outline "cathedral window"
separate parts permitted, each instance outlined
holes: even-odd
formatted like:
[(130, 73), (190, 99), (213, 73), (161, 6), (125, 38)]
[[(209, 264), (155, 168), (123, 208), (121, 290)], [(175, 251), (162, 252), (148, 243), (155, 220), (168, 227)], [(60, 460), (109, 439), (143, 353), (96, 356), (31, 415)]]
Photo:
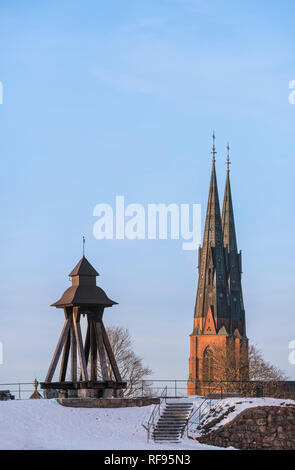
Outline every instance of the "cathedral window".
[(203, 356), (203, 380), (206, 381), (210, 381), (214, 380), (214, 361), (213, 352), (210, 348), (209, 345), (205, 350)]

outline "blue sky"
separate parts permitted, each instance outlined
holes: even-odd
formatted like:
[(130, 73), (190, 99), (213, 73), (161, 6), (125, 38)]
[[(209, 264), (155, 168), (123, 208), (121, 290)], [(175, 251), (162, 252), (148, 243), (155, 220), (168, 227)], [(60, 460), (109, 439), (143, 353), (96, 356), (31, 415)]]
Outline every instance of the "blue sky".
[(220, 197), (222, 201), (225, 178), (226, 142), (231, 144), (231, 180), (239, 248), (243, 250), (243, 285), (248, 337), (263, 350), (265, 358), (286, 370), (291, 378), (295, 379), (295, 368), (288, 363), (288, 342), (295, 339), (294, 318), (294, 175), (294, 131), (295, 109), (288, 101), (288, 83), (295, 79), (294, 58), (294, 2), (189, 0), (98, 1), (92, 0), (32, 1), (5, 0), (0, 4), (0, 78), (4, 90), (3, 103), (0, 107), (1, 203), (2, 227), (0, 339), (4, 346), (4, 364), (0, 366), (0, 381), (43, 379), (63, 322), (63, 312), (49, 307), (69, 285), (67, 275), (80, 258), (82, 234), (87, 238), (86, 255), (101, 274), (98, 282), (119, 305), (105, 312), (105, 323), (127, 326), (133, 336), (135, 350), (154, 371), (154, 378), (188, 378), (189, 343), (197, 281), (197, 253), (183, 251), (178, 240), (134, 241), (99, 241), (93, 238), (93, 207), (99, 203), (114, 204), (116, 195), (124, 195), (127, 203), (201, 203), (204, 217), (209, 186), (211, 133), (216, 130), (217, 168)]

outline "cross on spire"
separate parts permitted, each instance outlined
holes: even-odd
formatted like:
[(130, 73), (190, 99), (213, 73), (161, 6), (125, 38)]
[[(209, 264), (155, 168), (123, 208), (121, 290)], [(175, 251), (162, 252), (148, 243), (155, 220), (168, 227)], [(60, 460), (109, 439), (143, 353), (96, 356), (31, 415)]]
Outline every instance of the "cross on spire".
[(227, 160), (226, 162), (227, 166), (227, 170), (228, 174), (230, 170), (229, 168), (230, 163), (231, 164), (229, 152), (230, 150), (229, 142), (227, 145)]
[(85, 257), (85, 238), (83, 235), (83, 257)]
[(212, 153), (212, 161), (214, 164), (216, 160), (215, 158), (217, 151), (216, 153), (215, 144), (215, 131), (213, 131), (212, 140), (213, 138), (213, 143), (212, 150), (211, 155)]

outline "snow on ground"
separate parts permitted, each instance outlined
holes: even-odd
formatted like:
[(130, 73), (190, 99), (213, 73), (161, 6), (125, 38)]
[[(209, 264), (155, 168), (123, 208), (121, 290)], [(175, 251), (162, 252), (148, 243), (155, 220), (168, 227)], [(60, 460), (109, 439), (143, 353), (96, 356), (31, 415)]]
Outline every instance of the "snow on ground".
[(132, 450), (138, 449), (185, 450), (217, 449), (217, 447), (202, 445), (186, 439), (181, 444), (173, 444), (157, 445), (152, 442), (147, 443), (147, 434), (141, 423), (149, 417), (153, 407), (139, 407), (111, 409), (101, 408), (77, 408), (63, 407), (54, 400), (28, 400), (0, 401), (0, 449), (26, 449), (58, 449), (96, 449), (117, 450), (121, 449)]
[[(205, 414), (201, 420), (200, 426), (196, 425), (196, 426), (191, 425), (190, 436), (196, 439), (202, 434), (202, 429), (204, 432), (204, 426), (213, 421), (214, 425), (210, 427), (210, 432), (231, 421), (240, 413), (247, 408), (250, 408), (260, 406), (288, 406), (292, 405), (295, 406), (295, 401), (288, 399), (262, 398), (240, 398), (230, 398), (219, 400), (212, 400), (212, 404), (210, 410)], [(193, 397), (195, 404), (194, 408), (195, 410), (200, 402), (200, 397)]]
[[(147, 443), (147, 434), (141, 423), (147, 421), (154, 406), (109, 409), (103, 408), (73, 408), (60, 406), (56, 400), (42, 400), (28, 400), (0, 401), (0, 449), (83, 449), (128, 450), (144, 449), (155, 450), (217, 450), (217, 447), (200, 444), (195, 440), (185, 438), (180, 444), (163, 444)], [(247, 407), (264, 406), (285, 406), (289, 404), (295, 405), (295, 401), (269, 398), (228, 398), (230, 399), (212, 401), (211, 411), (215, 407), (215, 411), (203, 418), (205, 424), (216, 417), (220, 417), (230, 408), (231, 410), (214, 428), (227, 423)], [(200, 397), (190, 397), (187, 401), (194, 401), (194, 409), (197, 409), (204, 399)], [(189, 434), (196, 439), (199, 433), (192, 425), (193, 432)]]

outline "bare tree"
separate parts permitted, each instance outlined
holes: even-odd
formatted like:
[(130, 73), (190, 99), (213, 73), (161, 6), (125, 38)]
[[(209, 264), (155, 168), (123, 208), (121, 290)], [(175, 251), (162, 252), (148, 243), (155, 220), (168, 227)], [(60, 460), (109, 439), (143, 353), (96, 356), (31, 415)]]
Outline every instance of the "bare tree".
[[(143, 365), (142, 359), (134, 353), (133, 349), (131, 336), (128, 329), (118, 326), (108, 326), (106, 329), (118, 366), (122, 379), (122, 380), (127, 382), (127, 389), (124, 390), (124, 396), (131, 396), (150, 395), (150, 389), (148, 381), (143, 381), (146, 377), (152, 374), (152, 370), (147, 366)], [(107, 360), (108, 371), (110, 379), (113, 381), (114, 377), (110, 362)], [(98, 361), (98, 380), (103, 378), (99, 361)]]
[(203, 357), (203, 380), (208, 381), (228, 381), (247, 380), (249, 379), (248, 370), (248, 351), (246, 342), (243, 344), (239, 350), (238, 355), (235, 347), (234, 338), (230, 338), (226, 345), (216, 344), (212, 344), (205, 349)]
[(249, 379), (255, 381), (284, 381), (288, 379), (284, 371), (264, 360), (261, 350), (254, 345), (249, 345)]
[(235, 349), (229, 342), (227, 349), (219, 345), (213, 345), (207, 348), (204, 353), (203, 370), (203, 380), (208, 384), (204, 387), (209, 391), (217, 387), (226, 392), (237, 392), (252, 396), (258, 393), (263, 393), (269, 396), (282, 396), (284, 389), (284, 382), (288, 379), (284, 371), (264, 360), (261, 352), (256, 346), (251, 345), (247, 348), (246, 342), (241, 349), (237, 357)]

